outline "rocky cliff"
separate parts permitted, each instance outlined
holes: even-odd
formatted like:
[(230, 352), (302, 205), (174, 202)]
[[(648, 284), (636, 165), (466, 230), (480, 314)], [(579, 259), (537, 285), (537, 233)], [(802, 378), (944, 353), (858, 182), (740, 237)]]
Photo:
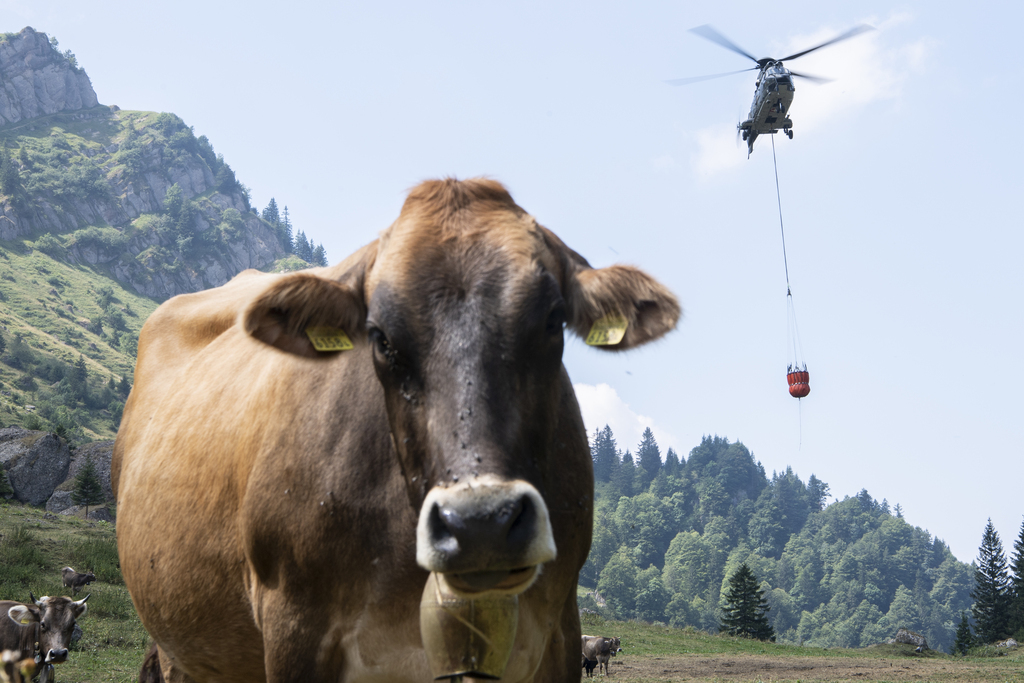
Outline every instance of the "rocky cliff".
[(45, 35), (27, 27), (19, 33), (0, 36), (0, 135), (0, 240), (31, 240), (31, 246), (57, 258), (101, 268), (142, 295), (158, 300), (223, 284), (244, 268), (264, 268), (285, 255), (280, 234), (250, 209), (247, 191), (204, 135), (197, 138), (190, 127), (172, 114), (126, 111), (98, 104), (87, 75), (67, 56), (54, 49)]
[(0, 125), (6, 124), (64, 111), (74, 111), (96, 107), (98, 101), (90, 80), (84, 71), (73, 66), (68, 57), (54, 49), (46, 35), (27, 26), (18, 33), (0, 36)]

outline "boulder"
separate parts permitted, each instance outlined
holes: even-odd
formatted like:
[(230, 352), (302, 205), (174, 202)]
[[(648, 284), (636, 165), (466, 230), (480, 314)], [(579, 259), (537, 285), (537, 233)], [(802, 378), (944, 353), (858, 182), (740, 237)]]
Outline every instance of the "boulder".
[(1011, 638), (995, 643), (995, 648), (1005, 648), (1010, 649), (1018, 647), (1018, 643), (1014, 638)]
[(57, 514), (62, 513), (70, 508), (74, 507), (74, 503), (71, 499), (71, 491), (66, 491), (56, 490), (47, 501), (45, 507), (47, 512)]
[(922, 635), (904, 628), (900, 628), (889, 643), (909, 644), (922, 649), (929, 649), (927, 643), (926, 638)]
[(56, 488), (66, 480), (71, 460), (71, 452), (66, 442), (55, 434), (29, 430), (19, 427), (0, 428), (0, 467), (6, 470), (15, 497), (18, 501), (37, 506), (43, 505), (51, 496)]
[[(68, 492), (68, 498), (70, 502), (70, 492), (74, 490), (75, 480), (88, 458), (92, 460), (96, 473), (100, 480), (104, 495), (108, 501), (112, 501), (114, 497), (111, 487), (110, 476), (112, 453), (114, 441), (110, 440), (90, 443), (80, 447), (73, 453), (65, 481), (58, 486), (53, 496), (56, 497), (58, 492)], [(66, 507), (51, 511), (59, 512)], [(49, 502), (46, 510), (50, 510)]]

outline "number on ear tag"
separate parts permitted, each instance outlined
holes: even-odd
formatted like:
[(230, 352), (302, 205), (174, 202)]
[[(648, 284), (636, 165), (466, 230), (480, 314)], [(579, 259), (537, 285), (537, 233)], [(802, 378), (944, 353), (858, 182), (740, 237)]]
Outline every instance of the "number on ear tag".
[(350, 350), (355, 347), (344, 331), (338, 328), (323, 326), (312, 326), (305, 329), (307, 336), (317, 351), (326, 352)]
[(585, 341), (587, 345), (595, 346), (614, 345), (618, 344), (623, 338), (628, 325), (628, 320), (620, 314), (612, 313), (604, 316), (595, 321)]

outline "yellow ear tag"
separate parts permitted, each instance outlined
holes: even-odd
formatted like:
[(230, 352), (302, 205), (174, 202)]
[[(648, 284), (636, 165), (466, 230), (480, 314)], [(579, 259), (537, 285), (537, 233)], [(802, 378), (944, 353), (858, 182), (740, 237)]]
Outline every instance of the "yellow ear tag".
[(307, 336), (317, 351), (326, 352), (351, 350), (355, 347), (344, 331), (338, 328), (323, 326), (312, 326), (305, 329)]
[(595, 346), (616, 345), (623, 339), (628, 325), (628, 320), (620, 314), (612, 313), (604, 316), (595, 321), (585, 341), (587, 345)]

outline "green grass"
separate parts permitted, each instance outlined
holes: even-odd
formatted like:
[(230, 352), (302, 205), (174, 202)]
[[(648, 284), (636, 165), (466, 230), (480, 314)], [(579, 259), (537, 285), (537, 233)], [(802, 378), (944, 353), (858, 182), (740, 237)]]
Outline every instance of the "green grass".
[(66, 565), (81, 571), (92, 570), (98, 579), (84, 590), (89, 593), (88, 612), (79, 622), (84, 637), (73, 647), (69, 661), (61, 665), (57, 674), (58, 680), (85, 683), (113, 682), (126, 683), (136, 679), (148, 642), (148, 636), (137, 616), (117, 565), (116, 539), (113, 525), (102, 522), (86, 522), (78, 518), (48, 515), (43, 510), (14, 504), (1, 504), (0, 509), (0, 599), (28, 601), (30, 592), (38, 597), (45, 595), (65, 595), (70, 592), (62, 586), (60, 571)]

